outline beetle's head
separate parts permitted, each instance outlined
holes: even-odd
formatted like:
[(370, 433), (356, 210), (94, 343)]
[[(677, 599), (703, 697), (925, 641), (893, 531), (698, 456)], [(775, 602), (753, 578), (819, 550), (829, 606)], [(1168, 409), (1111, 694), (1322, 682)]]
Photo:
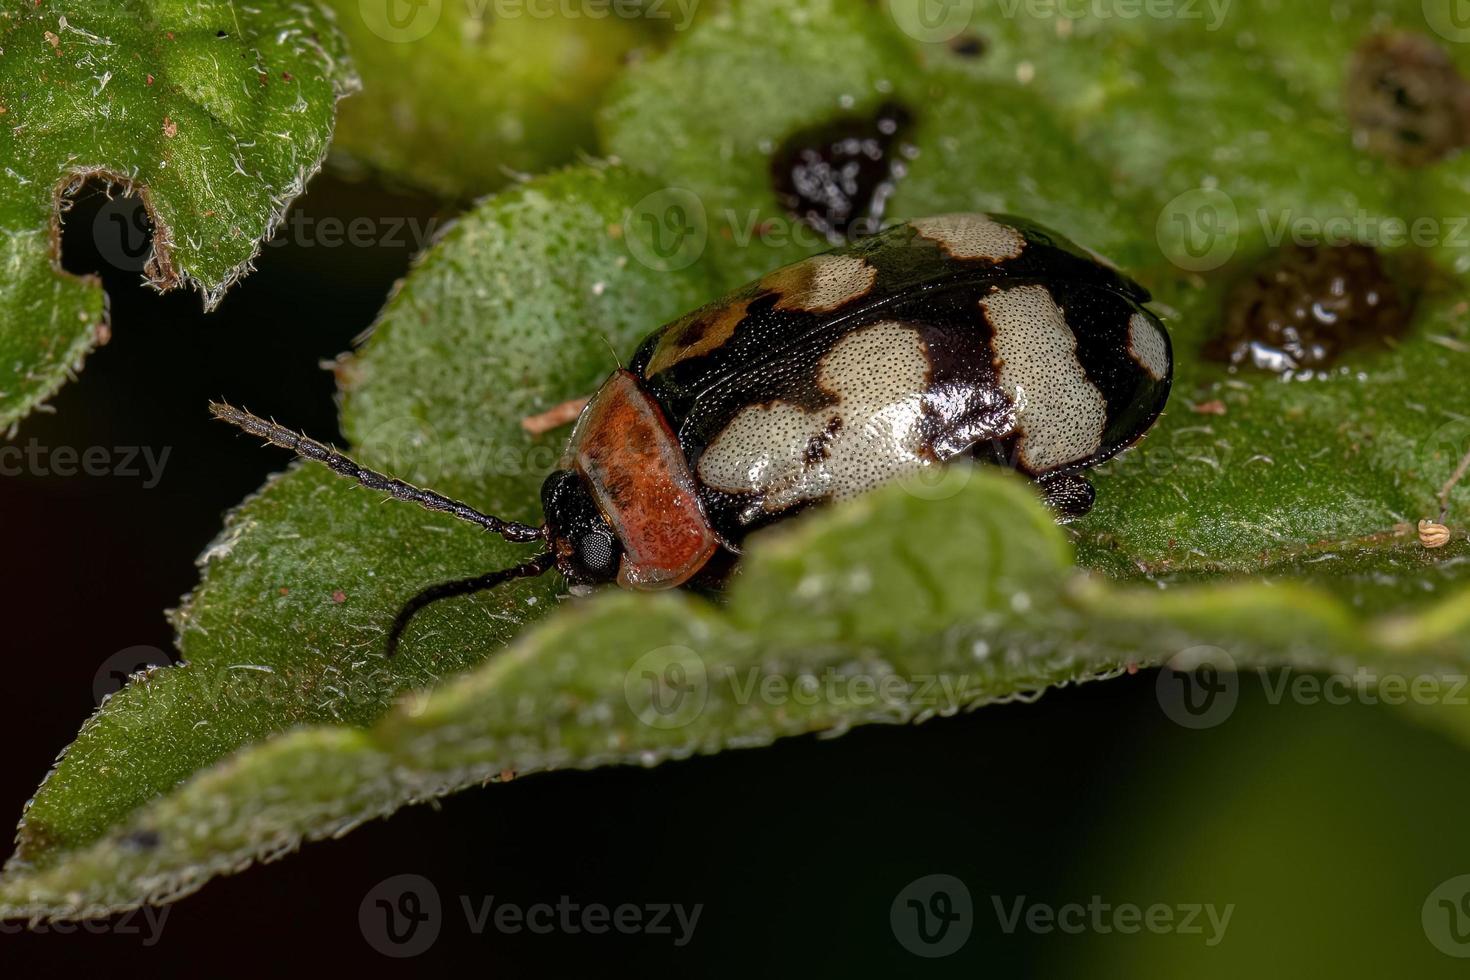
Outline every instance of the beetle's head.
[(542, 501), (547, 527), (547, 535), (558, 570), (566, 580), (572, 593), (578, 594), (588, 591), (592, 585), (614, 581), (618, 576), (623, 550), (622, 545), (595, 501), (585, 479), (574, 471), (563, 469), (551, 472), (542, 486)]

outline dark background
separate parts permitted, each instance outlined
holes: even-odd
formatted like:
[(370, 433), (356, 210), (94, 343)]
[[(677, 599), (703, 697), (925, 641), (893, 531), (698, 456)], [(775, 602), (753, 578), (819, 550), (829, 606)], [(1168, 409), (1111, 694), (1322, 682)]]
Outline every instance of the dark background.
[[(1206, 732), (1178, 728), (1160, 710), (1148, 672), (914, 727), (861, 729), (836, 740), (795, 739), (774, 747), (639, 769), (536, 775), (414, 808), (273, 864), (215, 881), (171, 909), (157, 944), (112, 922), (106, 934), (0, 934), (0, 962), (11, 977), (144, 969), (151, 977), (462, 966), (482, 974), (528, 977), (602, 974), (1070, 976), (1237, 975), (1313, 967), (1334, 975), (1456, 975), (1467, 964), (1434, 951), (1418, 922), (1422, 900), (1439, 881), (1470, 870), (1463, 754), (1448, 741), (1382, 708), (1270, 705), (1251, 681), (1234, 718)], [(325, 438), (338, 439), (331, 375), (319, 367), (369, 325), (414, 252), (413, 244), (328, 247), (307, 237), (269, 248), (216, 314), (203, 315), (196, 294), (157, 295), (106, 261), (94, 231), (105, 199), (92, 194), (67, 218), (66, 265), (76, 271), (101, 270), (112, 304), (114, 336), (72, 384), (11, 437), (19, 445), (171, 448), (161, 483), (145, 490), (142, 476), (0, 476), (6, 588), (0, 594), (9, 696), (1, 713), (0, 820), (14, 817), (92, 708), (97, 669), (125, 647), (172, 645), (163, 613), (196, 583), (194, 560), (219, 529), (222, 514), (285, 462), (208, 419), (205, 402), (220, 395)], [(1004, 934), (990, 899), (1086, 903), (1095, 893), (1112, 902), (1236, 904), (1226, 942), (1208, 949), (1201, 936)], [(472, 933), (459, 900), (555, 904), (563, 894), (579, 903), (702, 903), (692, 942), (678, 949), (671, 936)], [(922, 960), (904, 949), (889, 924), (890, 903), (911, 880), (936, 872), (961, 878), (974, 898), (974, 932), (960, 953)], [(359, 905), (382, 880), (407, 872), (427, 877), (443, 903), (438, 940), (417, 959), (396, 961), (377, 953), (359, 925)], [(434, 218), (434, 204), (325, 176), (294, 209), (308, 218)]]

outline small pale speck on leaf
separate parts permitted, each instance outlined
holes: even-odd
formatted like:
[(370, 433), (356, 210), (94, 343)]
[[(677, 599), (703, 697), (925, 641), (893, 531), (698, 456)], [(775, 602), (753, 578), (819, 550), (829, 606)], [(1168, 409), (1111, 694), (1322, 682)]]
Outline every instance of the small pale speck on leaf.
[(1423, 519), (1418, 522), (1418, 534), (1421, 545), (1427, 549), (1437, 549), (1448, 544), (1452, 536), (1452, 532), (1447, 526), (1428, 519)]
[(333, 602), (340, 605), (346, 601), (347, 597), (344, 591), (337, 589), (339, 590), (334, 590), (331, 596)]

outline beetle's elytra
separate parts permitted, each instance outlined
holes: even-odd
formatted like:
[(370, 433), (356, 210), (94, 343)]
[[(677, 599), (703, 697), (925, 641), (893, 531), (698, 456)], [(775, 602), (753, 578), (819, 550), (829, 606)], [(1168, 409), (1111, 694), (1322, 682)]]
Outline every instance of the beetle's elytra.
[(1125, 449), (1143, 435), (1165, 406), (1172, 374), (1171, 343), (1143, 288), (1059, 235), (1008, 215), (955, 214), (918, 219), (782, 269), (660, 329), (645, 340), (626, 369), (617, 369), (581, 412), (559, 466), (543, 484), (544, 523), (539, 527), (502, 521), (455, 501), (363, 468), (331, 448), (226, 405), (211, 406), (217, 416), (376, 489), (457, 516), (519, 542), (541, 541), (547, 550), (520, 566), (426, 590), (403, 607), (389, 634), (390, 654), (413, 613), (430, 602), (556, 568), (575, 592), (602, 581), (643, 590), (717, 581), (729, 571), (748, 532), (819, 503), (855, 496), (881, 483), (963, 456), (1008, 466), (1034, 478), (1063, 518), (1079, 516), (1092, 506), (1093, 492), (1078, 472)]

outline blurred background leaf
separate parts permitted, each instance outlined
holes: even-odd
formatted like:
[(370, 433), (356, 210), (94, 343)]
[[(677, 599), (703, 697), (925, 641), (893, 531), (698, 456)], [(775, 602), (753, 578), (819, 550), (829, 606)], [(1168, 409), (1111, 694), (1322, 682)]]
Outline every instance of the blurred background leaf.
[(507, 8), (497, 3), (427, 2), (400, 9), (394, 0), (326, 0), (336, 13), (364, 82), (362, 94), (344, 105), (332, 153), (345, 168), (366, 168), (380, 176), (454, 200), (466, 200), (501, 187), (516, 175), (539, 172), (571, 162), (578, 151), (596, 151), (592, 116), (605, 91), (625, 65), (648, 55), (675, 30), (686, 28), (688, 14), (661, 4), (651, 17), (616, 17), (604, 4), (576, 2)]

